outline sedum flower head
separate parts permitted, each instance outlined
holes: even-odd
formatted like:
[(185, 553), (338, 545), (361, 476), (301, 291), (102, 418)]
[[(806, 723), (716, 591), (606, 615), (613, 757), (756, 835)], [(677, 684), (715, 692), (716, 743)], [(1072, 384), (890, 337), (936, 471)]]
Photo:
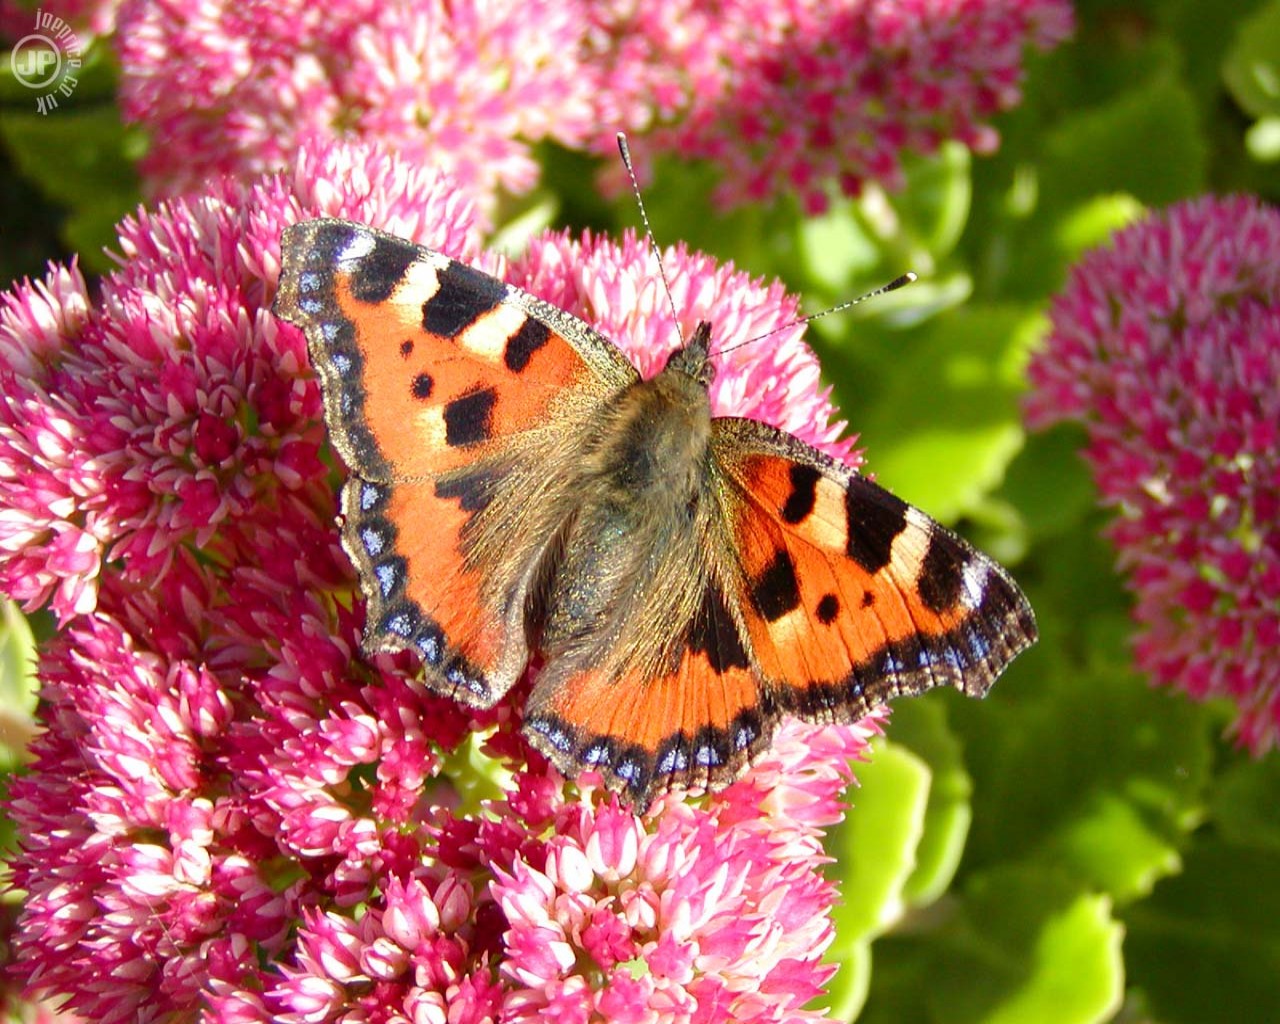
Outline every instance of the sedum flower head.
[(122, 106), (126, 118), (148, 128), (153, 143), (141, 166), (154, 192), (169, 195), (196, 190), (216, 173), (253, 174), (282, 167), (305, 140), (344, 138), (379, 144), (447, 172), (485, 205), (493, 202), (497, 188), (526, 193), (537, 181), (528, 144), (549, 138), (574, 145), (589, 125), (588, 87), (576, 60), (582, 28), (575, 19), (576, 5), (544, 0), (501, 0), (497, 3), (342, 0), (321, 6), (299, 0), (204, 3), (195, 16), (182, 0), (145, 0), (123, 8), (116, 40), (122, 68)]
[[(328, 214), (365, 221), (474, 262), (474, 207), (451, 182), (366, 146), (305, 146), (290, 172), (171, 201), (121, 224), (118, 263), (91, 299), (73, 265), (12, 289), (0, 310), (0, 586), (30, 609), (50, 607), (64, 627), (39, 655), (47, 727), (9, 801), (22, 841), (13, 876), (28, 896), (14, 941), (32, 991), (102, 1024), (203, 1014), (212, 1020), (301, 1023), (388, 1019), (459, 1024), (496, 1020), (799, 1021), (825, 981), (833, 890), (822, 878), (821, 832), (843, 814), (840, 793), (877, 722), (823, 728), (787, 723), (772, 750), (739, 782), (714, 798), (670, 795), (646, 817), (622, 807), (588, 775), (568, 785), (520, 737), (520, 697), (479, 714), (426, 691), (411, 655), (363, 657), (358, 647), (364, 608), (332, 520), (342, 474), (326, 446), (321, 397), (300, 331), (268, 315), (279, 270), (280, 229), (300, 219)], [(648, 368), (673, 345), (671, 311), (647, 296), (648, 259), (640, 243), (539, 238), (510, 276), (597, 319)], [(735, 352), (721, 371), (717, 407), (801, 423), (810, 438), (840, 452), (811, 356), (791, 330)], [(794, 300), (696, 254), (673, 249), (667, 259), (681, 317), (714, 319), (724, 340), (761, 333), (794, 317)]]
[(999, 142), (989, 119), (1019, 102), (1024, 48), (1050, 49), (1067, 37), (1073, 26), (1072, 8), (1065, 0), (786, 0), (735, 0), (729, 4), (687, 0), (659, 0), (653, 3), (595, 5), (596, 47), (590, 66), (607, 86), (599, 90), (600, 124), (653, 125), (655, 144), (637, 148), (641, 158), (656, 148), (711, 161), (720, 169), (719, 202), (729, 206), (794, 194), (811, 213), (824, 210), (833, 181), (845, 194), (857, 194), (866, 180), (896, 188), (901, 182), (903, 153), (932, 153), (945, 139), (957, 139), (978, 152), (990, 152)]
[(1176, 205), (1119, 233), (1110, 247), (1092, 252), (1078, 265), (1053, 307), (1053, 329), (1047, 345), (1032, 361), (1028, 418), (1036, 427), (1067, 419), (1084, 422), (1090, 437), (1086, 453), (1104, 503), (1117, 511), (1109, 532), (1136, 603), (1138, 665), (1159, 682), (1180, 687), (1195, 698), (1228, 697), (1239, 707), (1235, 728), (1241, 742), (1258, 754), (1280, 741), (1280, 428), (1280, 267), (1280, 213), (1248, 197), (1198, 199)]

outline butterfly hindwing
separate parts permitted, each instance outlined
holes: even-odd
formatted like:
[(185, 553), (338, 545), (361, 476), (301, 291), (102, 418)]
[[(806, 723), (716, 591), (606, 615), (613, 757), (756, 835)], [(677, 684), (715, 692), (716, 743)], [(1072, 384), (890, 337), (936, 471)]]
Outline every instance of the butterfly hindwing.
[(529, 701), (524, 724), (530, 740), (570, 778), (585, 770), (600, 772), (606, 783), (640, 806), (646, 806), (657, 792), (676, 789), (719, 789), (733, 781), (768, 742), (772, 712), (718, 583), (701, 583), (702, 597), (695, 613), (679, 631), (673, 663), (664, 672), (648, 673), (637, 666), (613, 678), (601, 670), (584, 669), (563, 679), (540, 679)]
[(714, 421), (712, 448), (716, 465), (726, 480), (726, 508), (739, 565), (737, 596), (750, 650), (777, 708), (814, 720), (854, 720), (887, 699), (948, 685), (981, 697), (1012, 658), (1036, 640), (1034, 617), (1025, 598), (1001, 567), (923, 513), (834, 460), (777, 429), (755, 421), (729, 418)]
[[(283, 234), (283, 268), (275, 310), (305, 329), (313, 362), (321, 376), (330, 436), (352, 473), (342, 497), (344, 543), (357, 568), (368, 600), (365, 646), (369, 649), (415, 648), (426, 663), (428, 678), (437, 689), (473, 705), (489, 706), (518, 678), (528, 659), (519, 589), (527, 583), (527, 566), (515, 564), (505, 573), (495, 571), (491, 554), (468, 543), (475, 516), (495, 502), (514, 505), (513, 490), (536, 478), (555, 438), (637, 376), (617, 349), (581, 321), (448, 256), (360, 225), (321, 219), (293, 226)], [(535, 557), (539, 537), (520, 548), (527, 560)]]

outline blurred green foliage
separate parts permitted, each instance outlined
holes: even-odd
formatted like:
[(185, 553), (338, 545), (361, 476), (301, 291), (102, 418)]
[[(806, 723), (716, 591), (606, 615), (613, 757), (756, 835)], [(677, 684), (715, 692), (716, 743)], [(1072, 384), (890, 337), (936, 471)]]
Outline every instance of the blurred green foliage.
[[(1134, 0), (1124, 3), (1080, 2), (1076, 40), (1029, 63), (1023, 104), (997, 122), (1004, 142), (995, 156), (978, 159), (956, 144), (909, 164), (907, 188), (891, 195), (876, 188), (807, 220), (788, 202), (711, 217), (705, 211), (717, 170), (663, 158), (646, 197), (660, 242), (682, 240), (762, 275), (779, 276), (819, 311), (911, 269), (922, 283), (814, 324), (810, 332), (842, 409), (879, 480), (1009, 563), (1037, 609), (1043, 637), (980, 705), (946, 693), (898, 706), (872, 763), (860, 766), (854, 811), (829, 844), (845, 899), (832, 956), (841, 962), (831, 1004), (843, 1016), (873, 1022), (1080, 1024), (1091, 1021), (1230, 1022), (1275, 1020), (1280, 996), (1280, 758), (1250, 762), (1222, 739), (1227, 713), (1148, 686), (1130, 667), (1128, 598), (1116, 575), (1074, 429), (1026, 437), (1019, 414), (1022, 367), (1047, 328), (1048, 301), (1080, 254), (1153, 207), (1209, 191), (1249, 190), (1274, 203), (1280, 192), (1280, 0)], [(103, 270), (113, 222), (136, 205), (138, 138), (119, 124), (110, 63), (98, 48), (70, 107), (41, 119), (0, 72), (5, 206), (0, 272), (7, 278), (40, 272), (44, 261), (77, 252), (88, 270)], [(511, 239), (544, 221), (616, 231), (639, 220), (628, 196), (605, 201), (586, 187), (598, 165), (581, 155), (543, 147), (543, 188), (507, 211)], [(32, 721), (31, 639), (20, 617), (7, 610), (0, 656), (10, 768)]]

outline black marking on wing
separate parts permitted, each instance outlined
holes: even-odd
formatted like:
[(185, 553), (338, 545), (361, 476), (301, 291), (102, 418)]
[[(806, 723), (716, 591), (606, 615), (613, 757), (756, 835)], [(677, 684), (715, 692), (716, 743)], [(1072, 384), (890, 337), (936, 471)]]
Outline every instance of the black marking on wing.
[(361, 302), (371, 304), (386, 301), (403, 279), (410, 265), (421, 256), (422, 250), (414, 244), (380, 234), (371, 252), (355, 261), (349, 277), (349, 287), (352, 297)]
[(447, 338), (454, 338), (478, 319), (501, 303), (506, 295), (507, 289), (504, 283), (483, 272), (451, 260), (446, 267), (438, 272), (438, 291), (423, 306), (423, 326), (427, 332)]
[(821, 475), (816, 468), (798, 463), (793, 463), (789, 469), (791, 488), (791, 492), (781, 510), (782, 519), (787, 523), (794, 525), (803, 522), (813, 511), (816, 501), (816, 488)]
[(817, 618), (823, 625), (830, 625), (836, 618), (839, 612), (840, 604), (837, 595), (829, 592), (821, 598), (816, 609)]
[(907, 505), (888, 492), (865, 482), (855, 479), (850, 481), (846, 491), (846, 508), (848, 539), (847, 554), (866, 571), (873, 574), (880, 571), (890, 563), (894, 539), (906, 528)]
[(446, 429), (446, 443), (452, 447), (469, 445), (488, 440), (492, 433), (492, 411), (497, 399), (496, 391), (492, 388), (484, 388), (464, 395), (451, 401), (445, 407), (443, 412)]
[(549, 327), (530, 316), (521, 327), (508, 339), (504, 352), (504, 361), (507, 368), (513, 372), (522, 372), (528, 365), (534, 353), (546, 344), (551, 334)]
[(457, 500), (462, 511), (474, 513), (485, 509), (492, 499), (495, 486), (502, 477), (502, 473), (492, 470), (469, 469), (450, 473), (435, 481), (434, 490), (436, 497), (447, 500)]
[(928, 551), (923, 561), (916, 585), (922, 601), (930, 611), (941, 613), (954, 607), (960, 598), (963, 590), (963, 570), (969, 556), (945, 534), (935, 530), (931, 536)]
[(689, 646), (693, 651), (705, 654), (713, 670), (719, 675), (731, 669), (745, 669), (750, 667), (750, 662), (737, 628), (720, 591), (716, 585), (712, 584), (706, 588), (702, 603), (694, 619), (689, 636)]
[(769, 622), (774, 622), (800, 605), (799, 587), (793, 560), (787, 551), (779, 550), (771, 563), (752, 584), (752, 598), (759, 613)]

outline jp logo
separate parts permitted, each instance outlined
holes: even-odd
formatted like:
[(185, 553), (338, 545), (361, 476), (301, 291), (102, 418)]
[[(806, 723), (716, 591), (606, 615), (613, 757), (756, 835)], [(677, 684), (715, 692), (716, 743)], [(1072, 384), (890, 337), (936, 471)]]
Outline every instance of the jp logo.
[(58, 107), (60, 97), (67, 98), (73, 92), (78, 81), (76, 74), (82, 65), (80, 41), (76, 35), (62, 18), (37, 10), (35, 31), (19, 40), (11, 50), (10, 59), (12, 73), (16, 81), (39, 94), (36, 98), (37, 111), (43, 115)]

